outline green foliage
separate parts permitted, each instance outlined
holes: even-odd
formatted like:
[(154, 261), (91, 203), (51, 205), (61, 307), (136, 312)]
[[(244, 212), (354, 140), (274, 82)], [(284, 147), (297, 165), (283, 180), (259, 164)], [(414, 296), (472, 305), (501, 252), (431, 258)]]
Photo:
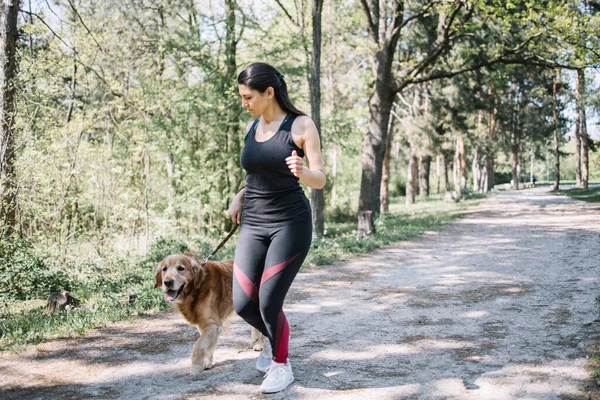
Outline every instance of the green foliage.
[[(103, 266), (90, 263), (76, 266), (73, 270), (79, 271), (78, 278), (73, 280), (71, 287), (63, 287), (69, 290), (83, 302), (80, 307), (55, 314), (46, 314), (41, 299), (38, 306), (28, 307), (26, 302), (20, 305), (11, 302), (11, 309), (0, 310), (0, 347), (10, 347), (39, 342), (52, 335), (76, 333), (81, 334), (87, 329), (102, 326), (112, 322), (149, 314), (167, 309), (171, 306), (163, 300), (162, 291), (153, 289), (156, 264), (166, 256), (175, 253), (187, 252), (192, 248), (204, 251), (212, 245), (206, 241), (198, 239), (187, 242), (181, 240), (161, 238), (152, 245), (147, 255), (115, 260), (113, 266)], [(28, 284), (28, 298), (41, 297), (58, 288), (54, 282), (65, 274), (52, 274), (45, 268), (45, 264), (34, 256), (31, 248), (18, 238), (12, 238), (0, 243), (1, 257), (13, 254), (0, 277), (0, 282), (2, 289), (6, 284), (10, 288), (22, 281)], [(44, 283), (37, 292), (30, 291), (29, 287), (36, 287), (38, 277), (44, 277)], [(8, 299), (13, 301), (22, 298), (15, 295), (13, 288)], [(136, 294), (135, 302), (129, 303), (129, 296)], [(16, 271), (11, 281), (4, 281), (12, 275), (8, 271)]]
[(48, 267), (44, 261), (36, 255), (32, 247), (16, 235), (0, 240), (0, 291), (0, 295), (8, 298), (21, 300), (48, 296), (51, 292), (70, 289), (71, 284), (68, 275), (62, 270)]
[(419, 236), (427, 231), (434, 230), (442, 225), (462, 216), (467, 205), (474, 204), (475, 199), (460, 203), (446, 203), (440, 200), (423, 202), (417, 202), (413, 208), (407, 209), (399, 202), (390, 205), (390, 214), (381, 214), (375, 223), (376, 234), (358, 239), (356, 233), (356, 222), (348, 223), (328, 223), (326, 235), (322, 238), (314, 240), (305, 263), (309, 265), (322, 265), (329, 264), (335, 261), (347, 259), (353, 255), (369, 252), (377, 248), (390, 243), (411, 239)]
[[(19, 230), (30, 244), (1, 242), (0, 295), (10, 299), (43, 298), (49, 291), (69, 288), (84, 301), (84, 308), (57, 317), (41, 317), (41, 308), (24, 315), (2, 314), (16, 324), (9, 329), (33, 332), (25, 341), (68, 330), (68, 323), (81, 327), (97, 326), (104, 317), (114, 320), (165, 305), (152, 295), (138, 299), (149, 304), (111, 308), (132, 293), (151, 293), (155, 265), (167, 254), (191, 251), (203, 258), (231, 227), (225, 211), (244, 177), (238, 159), (248, 121), (253, 118), (240, 108), (235, 77), (243, 65), (259, 60), (270, 62), (284, 72), (293, 102), (303, 111), (310, 111), (308, 84), (311, 57), (310, 2), (281, 1), (292, 16), (260, 2), (238, 2), (232, 11), (237, 20), (233, 31), (227, 23), (227, 6), (208, 7), (204, 2), (175, 2), (160, 0), (151, 2), (106, 0), (101, 2), (51, 2), (35, 12), (39, 19), (21, 18), (18, 48), (16, 168), (19, 181)], [(418, 215), (420, 203), (403, 217), (381, 216), (376, 236), (357, 241), (354, 232), (360, 186), (362, 151), (370, 117), (368, 106), (374, 81), (373, 50), (361, 1), (324, 3), (323, 24), (321, 83), (321, 130), (327, 185), (324, 189), (329, 234), (313, 244), (310, 263), (320, 264), (415, 234), (445, 221), (450, 210), (430, 210), (440, 217)], [(396, 114), (401, 117), (391, 159), (390, 196), (404, 195), (408, 136), (424, 156), (446, 152), (446, 163), (451, 163), (457, 134), (464, 136), (468, 157), (477, 145), (481, 156), (499, 158), (511, 145), (540, 153), (549, 147), (549, 76), (539, 69), (507, 67), (501, 63), (468, 75), (410, 86), (398, 96)], [(405, 16), (416, 17), (403, 26), (394, 61), (396, 73), (407, 71), (436, 52), (443, 55), (410, 76), (416, 80), (427, 74), (473, 66), (511, 49), (509, 62), (523, 58), (589, 65), (596, 62), (598, 15), (580, 2), (516, 0), (477, 0), (470, 2), (437, 2), (424, 17), (417, 17), (425, 2), (405, 2)], [(437, 49), (440, 15), (455, 23), (448, 33), (450, 42)], [(591, 178), (600, 177), (600, 155), (590, 156)], [(235, 238), (218, 254), (217, 259), (233, 258)], [(562, 90), (559, 100), (559, 112), (563, 112), (570, 97)], [(493, 116), (498, 126), (495, 138), (488, 137)], [(559, 124), (561, 135), (569, 122), (563, 117)], [(49, 328), (34, 328), (36, 317)], [(565, 160), (565, 174), (572, 174), (572, 166)], [(458, 6), (463, 8), (457, 15), (451, 13)]]
[(105, 326), (112, 322), (148, 315), (170, 308), (169, 304), (164, 301), (160, 291), (147, 288), (137, 295), (136, 301), (130, 304), (124, 296), (112, 296), (77, 309), (64, 311), (54, 314), (48, 314), (44, 312), (44, 307), (40, 306), (14, 313), (0, 313), (0, 347), (5, 350), (34, 343), (38, 343), (53, 335), (83, 334), (87, 329)]
[(396, 174), (395, 179), (391, 180), (389, 190), (389, 196), (391, 197), (395, 197), (404, 196), (406, 192), (406, 179), (397, 175)]
[(494, 183), (497, 185), (508, 183), (510, 183), (512, 179), (512, 173), (510, 172), (499, 171), (495, 171), (494, 178)]
[(176, 253), (184, 253), (189, 251), (189, 244), (183, 242), (175, 239), (163, 238), (159, 238), (151, 247), (147, 254), (143, 258), (142, 264), (151, 263), (157, 263), (159, 262), (168, 255)]
[(346, 204), (339, 204), (327, 212), (327, 221), (333, 223), (351, 223), (356, 221), (356, 217), (357, 211)]
[[(79, 270), (85, 270), (88, 274), (80, 275), (73, 283), (72, 291), (83, 303), (80, 307), (55, 314), (45, 314), (43, 300), (31, 303), (14, 303), (7, 309), (0, 309), (0, 348), (7, 349), (40, 342), (53, 335), (83, 334), (86, 329), (104, 326), (112, 322), (152, 314), (171, 307), (163, 299), (161, 290), (153, 289), (155, 266), (166, 255), (193, 250), (199, 258), (206, 256), (221, 237), (209, 239), (198, 237), (189, 240), (161, 238), (152, 245), (148, 255), (116, 260), (112, 266), (90, 264), (78, 266)], [(327, 232), (324, 238), (314, 240), (305, 265), (322, 265), (363, 253), (392, 242), (413, 238), (459, 217), (470, 202), (460, 203), (445, 203), (438, 201), (418, 202), (412, 209), (406, 209), (399, 200), (390, 205), (391, 213), (380, 216), (376, 223), (377, 234), (360, 239), (356, 238), (356, 221), (346, 222), (327, 222)], [(219, 252), (216, 258), (222, 260), (232, 258), (235, 246), (235, 237)], [(137, 295), (136, 301), (129, 303), (129, 297), (132, 293)]]
[(591, 377), (595, 382), (596, 388), (600, 388), (600, 341), (596, 342), (594, 352), (593, 350), (592, 355), (589, 359), (589, 363), (592, 370)]

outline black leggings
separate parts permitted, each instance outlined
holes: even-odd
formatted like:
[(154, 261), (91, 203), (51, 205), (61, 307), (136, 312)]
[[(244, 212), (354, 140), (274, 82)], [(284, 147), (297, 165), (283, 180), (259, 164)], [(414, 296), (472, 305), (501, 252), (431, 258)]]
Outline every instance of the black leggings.
[(309, 250), (312, 238), (312, 222), (308, 217), (306, 221), (275, 227), (262, 227), (243, 224), (237, 243), (234, 266), (233, 298), (235, 311), (247, 322), (268, 337), (271, 343), (275, 362), (284, 363), (288, 360), (289, 326), (282, 309), (285, 297)]

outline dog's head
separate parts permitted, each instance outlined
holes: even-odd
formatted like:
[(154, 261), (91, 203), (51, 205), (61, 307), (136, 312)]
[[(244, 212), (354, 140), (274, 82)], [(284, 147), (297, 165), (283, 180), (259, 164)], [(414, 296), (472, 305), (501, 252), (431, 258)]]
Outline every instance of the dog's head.
[(172, 302), (176, 302), (184, 292), (188, 292), (192, 288), (199, 285), (203, 275), (203, 268), (193, 255), (175, 254), (167, 257), (158, 265), (155, 276), (155, 288), (161, 287), (164, 293), (165, 300)]

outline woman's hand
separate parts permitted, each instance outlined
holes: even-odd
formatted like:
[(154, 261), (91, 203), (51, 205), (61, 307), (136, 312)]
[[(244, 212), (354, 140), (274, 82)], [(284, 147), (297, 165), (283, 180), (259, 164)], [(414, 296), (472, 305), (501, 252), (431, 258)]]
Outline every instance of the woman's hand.
[(296, 149), (295, 151), (294, 149), (291, 156), (286, 158), (285, 160), (290, 170), (295, 177), (300, 177), (303, 171), (304, 167), (303, 159), (297, 155)]
[(226, 211), (231, 218), (233, 223), (237, 224), (241, 224), (242, 209), (243, 205), (243, 201), (245, 193), (245, 188), (242, 188), (236, 195), (232, 201), (228, 210)]

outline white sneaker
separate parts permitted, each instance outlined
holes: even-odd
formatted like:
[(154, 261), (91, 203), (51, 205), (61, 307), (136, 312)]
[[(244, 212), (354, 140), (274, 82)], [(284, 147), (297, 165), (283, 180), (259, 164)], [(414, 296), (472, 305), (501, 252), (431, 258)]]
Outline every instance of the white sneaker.
[(260, 353), (256, 361), (256, 369), (261, 372), (265, 373), (272, 362), (273, 357), (271, 344), (269, 338), (265, 337), (263, 348)]
[(272, 362), (271, 366), (267, 369), (264, 381), (261, 385), (260, 389), (262, 393), (275, 393), (283, 390), (291, 384), (294, 379), (289, 358), (287, 363), (280, 363)]

